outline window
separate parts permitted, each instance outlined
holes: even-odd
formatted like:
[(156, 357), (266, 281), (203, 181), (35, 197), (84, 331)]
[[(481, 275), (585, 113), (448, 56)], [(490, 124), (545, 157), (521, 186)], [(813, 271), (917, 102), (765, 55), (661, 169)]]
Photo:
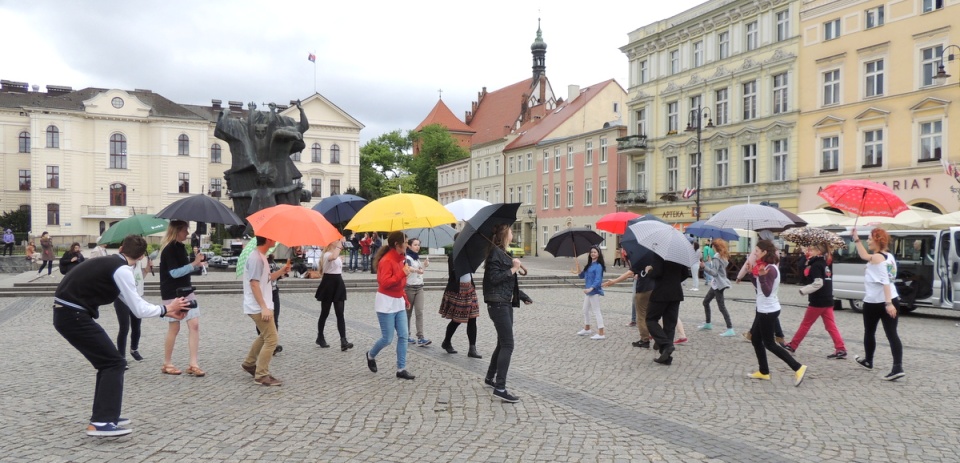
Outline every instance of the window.
[(291, 160), (297, 162), (301, 162), (302, 152), (297, 151), (299, 152), (292, 153), (290, 156)]
[(788, 77), (787, 73), (784, 73), (773, 76), (773, 114), (780, 114), (788, 111), (788, 93), (787, 85)]
[(690, 188), (697, 188), (698, 184), (697, 179), (698, 179), (701, 166), (701, 162), (700, 153), (694, 153), (689, 156), (690, 168), (690, 173), (688, 181)]
[(547, 150), (543, 150), (543, 162), (542, 160), (543, 167), (543, 173), (548, 173), (549, 169), (549, 155)]
[(330, 164), (340, 164), (340, 148), (338, 144), (333, 144), (330, 148)]
[(542, 191), (542, 209), (547, 209), (549, 205), (549, 195), (548, 188), (547, 186), (543, 186)]
[(716, 102), (714, 114), (716, 122), (716, 125), (724, 125), (729, 123), (729, 118), (728, 114), (729, 108), (728, 88), (724, 88), (715, 91), (715, 100)]
[(729, 32), (725, 31), (718, 34), (718, 59), (726, 59), (729, 55)]
[(773, 166), (773, 181), (787, 181), (787, 166), (788, 144), (787, 139), (782, 139), (780, 140), (774, 140), (772, 148)]
[(31, 189), (31, 171), (27, 169), (19, 169), (19, 191), (27, 191)]
[(865, 10), (865, 18), (866, 28), (869, 29), (876, 27), (882, 26), (884, 23), (884, 6), (883, 5), (873, 8)]
[(693, 61), (692, 63), (693, 67), (698, 67), (704, 65), (703, 50), (703, 41), (698, 41), (693, 44)]
[(585, 142), (585, 165), (589, 166), (593, 164), (593, 140), (589, 140)]
[(214, 143), (210, 149), (211, 163), (217, 164), (222, 163), (222, 150), (220, 144)]
[(756, 81), (754, 80), (743, 84), (743, 120), (750, 120), (757, 117), (756, 108)]
[(495, 175), (500, 175), (501, 172), (500, 167), (500, 160), (499, 158), (494, 160), (494, 171)]
[(678, 102), (674, 101), (674, 102), (667, 103), (667, 123), (668, 135), (675, 134), (678, 130)]
[(864, 154), (863, 167), (878, 167), (882, 165), (882, 158), (883, 132), (882, 129), (864, 131)]
[(517, 172), (522, 172), (523, 170), (523, 155), (517, 155), (516, 160), (516, 164), (517, 164), (516, 168)]
[(330, 194), (331, 196), (335, 196), (341, 194), (340, 187), (340, 180), (338, 179), (332, 179), (329, 181), (330, 189)]
[(47, 206), (47, 225), (60, 225), (60, 209), (59, 204), (53, 203), (48, 203)]
[[(481, 178), (481, 166), (479, 160), (476, 165), (476, 174), (475, 178)], [(478, 196), (476, 199), (480, 199)]]
[(556, 171), (560, 171), (561, 167), (561, 160), (560, 147), (555, 147), (554, 150), (554, 170)]
[(667, 171), (666, 169), (667, 177), (667, 191), (673, 192), (678, 190), (678, 157), (676, 156), (666, 157), (667, 165)]
[(750, 144), (748, 145), (743, 145), (742, 148), (743, 168), (742, 179), (742, 184), (752, 184), (757, 183), (757, 159), (756, 144)]
[(490, 162), (491, 161), (487, 160), (485, 162), (485, 172), (487, 177), (491, 176), (490, 166)]
[(748, 51), (755, 50), (759, 45), (758, 23), (755, 21), (746, 24), (746, 50)]
[(608, 200), (608, 183), (606, 177), (600, 177), (599, 182), (599, 204), (603, 205), (607, 204)]
[(676, 74), (680, 72), (680, 60), (679, 56), (680, 54), (678, 48), (669, 52), (669, 67), (671, 75)]
[(314, 178), (315, 179), (311, 179), (311, 197), (319, 198), (322, 197), (322, 179), (318, 179)]
[(181, 134), (178, 138), (178, 155), (187, 156), (189, 155), (189, 137), (185, 134)]
[(600, 157), (599, 161), (601, 165), (607, 162), (608, 149), (607, 142), (607, 138), (599, 138), (600, 148)]
[(189, 193), (189, 173), (183, 172), (178, 173), (178, 193)]
[(883, 77), (884, 63), (882, 59), (865, 63), (865, 96), (868, 97), (879, 96), (883, 95)]
[(31, 153), (31, 140), (29, 132), (23, 131), (19, 133), (19, 146), (18, 153)]
[(584, 206), (589, 206), (593, 204), (593, 188), (592, 179), (586, 179), (584, 186)]
[(943, 45), (938, 45), (938, 46), (927, 48), (921, 50), (922, 66), (922, 86), (929, 86), (935, 83), (934, 77), (937, 73), (940, 59), (942, 59), (943, 49)]
[(559, 208), (560, 206), (560, 189), (559, 185), (554, 184), (554, 208)]
[(513, 203), (517, 201), (514, 200), (514, 191), (513, 187), (509, 187), (508, 190), (509, 203)]
[(46, 130), (46, 148), (59, 148), (59, 129), (53, 125), (49, 125)]
[(528, 184), (527, 186), (526, 184), (526, 197), (525, 204), (533, 204), (532, 195), (532, 185)]
[(647, 60), (644, 60), (639, 63), (639, 79), (641, 84), (646, 83), (649, 78), (649, 73), (648, 64)]
[(693, 111), (702, 106), (702, 99), (700, 94), (695, 96), (691, 97), (689, 101), (690, 105), (690, 114), (688, 114), (689, 118), (688, 122), (688, 126), (692, 127), (696, 127), (697, 119)]
[(785, 10), (776, 13), (776, 38), (777, 42), (786, 40), (789, 36), (789, 10)]
[(941, 159), (942, 137), (942, 121), (939, 120), (935, 121), (925, 122), (920, 124), (920, 161), (933, 161)]
[(839, 136), (834, 136), (832, 137), (824, 137), (822, 140), (822, 145), (821, 152), (822, 156), (821, 161), (821, 172), (831, 172), (838, 171), (839, 165)]
[(548, 227), (546, 226), (542, 226), (542, 232), (543, 238), (541, 242), (541, 248), (545, 248), (546, 245), (549, 240), (549, 234)]
[(716, 187), (725, 187), (729, 185), (729, 156), (728, 149), (724, 148), (715, 150), (716, 164)]
[(840, 102), (840, 70), (838, 69), (823, 72), (823, 106), (837, 104)]
[(533, 170), (532, 159), (532, 153), (527, 153), (526, 156), (526, 169), (527, 171), (531, 171)]
[(573, 182), (568, 182), (567, 185), (567, 206), (568, 208), (572, 208), (574, 204), (574, 191)]
[(635, 188), (637, 190), (646, 190), (647, 187), (646, 182), (646, 164), (645, 159), (636, 163), (635, 164), (636, 179)]
[(636, 126), (637, 128), (636, 135), (645, 136), (646, 132), (646, 108), (635, 111), (636, 119)]
[(566, 157), (567, 161), (567, 167), (568, 169), (572, 169), (574, 165), (574, 149), (573, 145), (567, 145), (567, 153)]
[(944, 8), (943, 7), (943, 0), (923, 0), (923, 12), (925, 13)]
[(59, 189), (59, 166), (46, 166), (46, 187), (50, 189)]
[(313, 143), (311, 149), (311, 163), (322, 163), (322, 146), (318, 143)]
[(210, 181), (209, 192), (210, 196), (218, 198), (222, 197), (222, 179), (218, 178), (211, 178)]
[(118, 133), (111, 135), (110, 141), (110, 168), (115, 169), (127, 169), (127, 144), (126, 137), (123, 135)]
[(111, 184), (109, 189), (110, 199), (110, 206), (127, 206), (126, 184), (118, 183)]
[(836, 19), (831, 21), (824, 23), (824, 39), (825, 41), (834, 39), (840, 36), (840, 19)]

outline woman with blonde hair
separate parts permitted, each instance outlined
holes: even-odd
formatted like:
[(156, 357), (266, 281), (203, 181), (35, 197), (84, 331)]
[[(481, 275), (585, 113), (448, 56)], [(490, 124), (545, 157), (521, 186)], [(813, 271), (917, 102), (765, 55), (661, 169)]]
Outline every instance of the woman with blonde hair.
[[(199, 252), (191, 262), (184, 243), (188, 236), (188, 223), (180, 220), (172, 220), (161, 243), (160, 258), (160, 287), (163, 304), (168, 304), (178, 297), (177, 292), (178, 288), (191, 287), (191, 273), (205, 266), (204, 255)], [(199, 332), (200, 308), (192, 308), (182, 320), (187, 323), (189, 331), (188, 339), (189, 359), (187, 374), (198, 377), (205, 376), (205, 372), (198, 366)], [(180, 320), (168, 317), (163, 318), (169, 323), (164, 346), (164, 358), (161, 373), (171, 375), (179, 375), (183, 372), (172, 365), (172, 355), (176, 339), (180, 329)], [(195, 303), (196, 299), (195, 293), (190, 293), (185, 299)]]
[(883, 328), (891, 349), (893, 364), (892, 370), (882, 378), (890, 382), (906, 376), (902, 366), (903, 348), (897, 331), (898, 319), (899, 296), (894, 284), (897, 272), (897, 264), (893, 254), (888, 252), (890, 237), (885, 230), (877, 228), (871, 230), (868, 242), (869, 250), (863, 246), (855, 228), (850, 231), (859, 255), (867, 263), (865, 273), (865, 293), (863, 301), (864, 343), (865, 354), (863, 358), (855, 357), (856, 363), (869, 370), (873, 370), (873, 362), (876, 345), (875, 333), (878, 323), (882, 323)]
[(323, 348), (328, 348), (329, 344), (325, 341), (324, 332), (325, 324), (330, 312), (331, 304), (334, 309), (337, 321), (337, 327), (340, 337), (342, 352), (352, 348), (353, 344), (348, 341), (346, 335), (344, 310), (347, 293), (342, 276), (343, 259), (340, 255), (346, 241), (336, 240), (327, 245), (322, 252), (317, 268), (323, 273), (315, 295), (316, 299), (321, 302), (321, 313), (318, 319), (316, 344)]
[(707, 262), (701, 262), (700, 266), (704, 271), (705, 275), (709, 276), (710, 287), (703, 301), (705, 316), (705, 323), (699, 326), (700, 330), (712, 330), (710, 301), (716, 299), (718, 308), (724, 319), (727, 329), (720, 336), (729, 337), (735, 335), (730, 315), (725, 305), (724, 292), (731, 284), (726, 274), (726, 270), (729, 263), (729, 254), (727, 242), (719, 238), (713, 240), (712, 245), (714, 253)]

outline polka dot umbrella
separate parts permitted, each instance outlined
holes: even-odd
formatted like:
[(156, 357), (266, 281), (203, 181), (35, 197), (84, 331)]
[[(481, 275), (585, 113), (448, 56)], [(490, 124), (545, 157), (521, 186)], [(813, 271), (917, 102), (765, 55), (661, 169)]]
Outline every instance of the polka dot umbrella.
[(831, 184), (821, 190), (818, 195), (828, 201), (832, 207), (856, 214), (874, 216), (895, 217), (901, 212), (908, 210), (908, 206), (887, 186), (867, 180), (856, 180), (846, 179)]

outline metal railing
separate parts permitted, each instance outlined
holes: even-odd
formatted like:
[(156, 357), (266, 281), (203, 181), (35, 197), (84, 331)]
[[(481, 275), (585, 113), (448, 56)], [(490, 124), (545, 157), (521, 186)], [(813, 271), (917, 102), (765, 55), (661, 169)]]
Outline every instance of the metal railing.
[(617, 147), (618, 151), (633, 149), (646, 149), (647, 141), (647, 137), (644, 135), (631, 135), (626, 137), (617, 138)]
[(615, 197), (615, 202), (618, 204), (628, 204), (647, 203), (647, 190), (617, 190)]

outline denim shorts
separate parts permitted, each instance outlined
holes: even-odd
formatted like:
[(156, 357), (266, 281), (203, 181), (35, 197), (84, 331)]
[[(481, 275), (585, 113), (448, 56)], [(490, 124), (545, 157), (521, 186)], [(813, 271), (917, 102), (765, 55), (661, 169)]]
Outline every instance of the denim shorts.
[[(186, 316), (182, 320), (178, 320), (174, 318), (168, 317), (162, 317), (163, 320), (169, 322), (176, 322), (187, 321), (191, 319), (196, 318), (200, 316), (200, 307), (189, 310)], [(192, 293), (185, 298), (189, 301), (196, 301), (196, 296)], [(162, 300), (162, 304), (165, 305), (172, 303), (174, 299), (165, 299), (167, 300)]]

